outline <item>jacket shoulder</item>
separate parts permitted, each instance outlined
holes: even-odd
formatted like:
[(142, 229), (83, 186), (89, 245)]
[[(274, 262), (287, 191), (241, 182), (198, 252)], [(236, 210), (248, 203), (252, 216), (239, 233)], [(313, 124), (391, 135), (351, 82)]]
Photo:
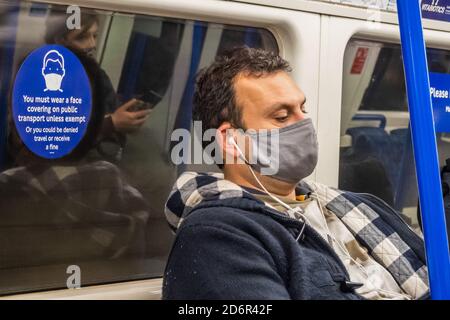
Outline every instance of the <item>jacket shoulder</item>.
[[(209, 207), (196, 210), (181, 224), (166, 267), (163, 288), (163, 299), (260, 299), (270, 297), (280, 299), (289, 299), (289, 294), (284, 284), (287, 267), (285, 253), (275, 237), (269, 233), (251, 217), (252, 213), (242, 209), (227, 207)], [(247, 277), (250, 272), (256, 276)]]
[(216, 206), (203, 207), (195, 210), (185, 218), (179, 229), (195, 226), (207, 226), (223, 228), (230, 231), (234, 231), (243, 230), (247, 233), (260, 232), (275, 230), (279, 233), (280, 229), (286, 230), (284, 226), (277, 222), (271, 217), (264, 213), (264, 210), (258, 207), (253, 209), (247, 208), (242, 208), (231, 206), (227, 206), (223, 204), (219, 204)]

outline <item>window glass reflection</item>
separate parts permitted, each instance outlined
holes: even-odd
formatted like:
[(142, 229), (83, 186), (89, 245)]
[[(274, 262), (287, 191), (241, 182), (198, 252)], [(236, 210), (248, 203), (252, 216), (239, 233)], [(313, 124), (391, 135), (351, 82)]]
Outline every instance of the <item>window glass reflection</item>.
[[(418, 202), (417, 186), (412, 145), (409, 124), (409, 116), (403, 67), (400, 45), (354, 39), (349, 42), (345, 51), (344, 64), (342, 109), (339, 187), (350, 191), (371, 193), (378, 196), (403, 214), (405, 219), (415, 228), (419, 229), (419, 221), (417, 216)], [(449, 51), (427, 48), (429, 72), (450, 74), (450, 55)], [(448, 134), (438, 132), (437, 137), (440, 165), (445, 165), (445, 159), (450, 158), (450, 147)]]
[[(66, 287), (67, 269), (72, 264), (81, 268), (81, 286), (161, 276), (173, 238), (163, 214), (164, 203), (177, 176), (186, 167), (177, 167), (170, 160), (170, 134), (176, 128), (191, 128), (191, 103), (194, 77), (199, 68), (210, 63), (216, 55), (232, 47), (246, 45), (278, 51), (274, 37), (267, 30), (243, 26), (231, 26), (219, 24), (82, 9), (80, 28), (72, 30), (67, 27), (66, 6), (24, 2), (14, 6), (8, 1), (0, 1), (0, 27), (5, 38), (0, 44), (1, 60), (0, 77), (1, 119), (0, 141), (0, 212), (2, 216), (0, 224), (0, 294), (4, 294)], [(11, 94), (17, 72), (22, 63), (33, 50), (47, 44), (61, 45), (69, 49), (78, 57), (88, 76), (92, 94), (92, 111), (85, 135), (73, 151), (62, 158), (51, 160), (40, 157), (30, 151), (20, 138), (13, 121)]]

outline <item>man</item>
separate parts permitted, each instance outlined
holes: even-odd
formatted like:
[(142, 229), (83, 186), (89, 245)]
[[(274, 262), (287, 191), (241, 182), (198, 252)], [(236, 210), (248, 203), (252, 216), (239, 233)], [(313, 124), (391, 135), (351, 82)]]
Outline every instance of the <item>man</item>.
[[(317, 146), (316, 135), (311, 120), (306, 117), (305, 96), (289, 75), (289, 63), (276, 54), (256, 49), (238, 48), (219, 58), (199, 75), (194, 98), (194, 118), (201, 120), (204, 129), (216, 128), (216, 140), (224, 158), (223, 175), (185, 173), (177, 181), (166, 205), (166, 216), (172, 228), (179, 230), (166, 268), (163, 287), (163, 299), (420, 299), (428, 296), (427, 272), (422, 241), (395, 212), (376, 197), (343, 192), (316, 183), (303, 181), (315, 168), (317, 161)], [(253, 161), (252, 156), (260, 153), (259, 146), (253, 142), (261, 140), (265, 131), (275, 129), (278, 143), (277, 161)], [(239, 146), (238, 140), (251, 141), (250, 147)], [(273, 173), (267, 176), (262, 169), (274, 169)], [(238, 129), (255, 131), (242, 134)]]

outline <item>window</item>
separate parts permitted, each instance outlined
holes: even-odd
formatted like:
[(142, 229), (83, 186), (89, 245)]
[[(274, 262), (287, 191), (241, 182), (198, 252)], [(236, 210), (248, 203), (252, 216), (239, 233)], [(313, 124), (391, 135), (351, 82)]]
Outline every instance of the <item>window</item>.
[[(176, 167), (170, 160), (170, 134), (176, 128), (190, 128), (194, 77), (198, 69), (209, 64), (216, 55), (236, 46), (248, 45), (278, 52), (276, 41), (269, 31), (259, 28), (146, 16), (81, 9), (81, 29), (69, 30), (67, 24), (68, 15), (64, 6), (24, 2), (12, 6), (9, 1), (0, 0), (0, 27), (5, 38), (0, 43), (0, 170), (0, 295), (29, 291), (64, 288), (72, 271), (79, 267), (81, 271), (81, 286), (157, 277), (162, 276), (173, 237), (164, 216), (164, 205), (176, 177), (184, 168)], [(58, 159), (48, 160), (33, 153), (21, 139), (14, 124), (11, 103), (11, 91), (19, 68), (33, 50), (46, 44), (56, 44), (64, 46), (78, 56), (89, 78), (93, 98), (91, 118), (81, 141), (72, 152)], [(140, 119), (147, 119), (133, 125), (120, 124), (114, 114), (128, 102), (130, 107), (129, 112), (142, 111)], [(129, 103), (134, 97), (139, 103)], [(148, 109), (152, 112), (145, 118)]]
[[(419, 227), (417, 216), (418, 195), (412, 146), (409, 125), (409, 116), (403, 66), (400, 45), (354, 39), (350, 41), (345, 51), (343, 85), (339, 184), (340, 188), (357, 192), (365, 192), (375, 194), (399, 211), (403, 213), (407, 221), (414, 227)], [(427, 55), (429, 72), (450, 74), (450, 52), (428, 48)], [(445, 165), (445, 159), (450, 157), (450, 145), (445, 133), (437, 133), (437, 141), (441, 166)]]

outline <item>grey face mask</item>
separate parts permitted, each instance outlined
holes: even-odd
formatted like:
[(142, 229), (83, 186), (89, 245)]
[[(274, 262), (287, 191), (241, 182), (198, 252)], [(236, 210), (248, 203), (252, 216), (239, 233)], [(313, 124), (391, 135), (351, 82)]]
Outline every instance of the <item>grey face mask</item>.
[(311, 174), (316, 166), (318, 158), (318, 146), (316, 133), (311, 119), (309, 118), (300, 121), (294, 124), (280, 129), (264, 131), (263, 130), (251, 132), (249, 129), (246, 134), (251, 138), (252, 148), (252, 160), (248, 163), (254, 169), (261, 174), (271, 176), (282, 181), (293, 183), (297, 183)]

